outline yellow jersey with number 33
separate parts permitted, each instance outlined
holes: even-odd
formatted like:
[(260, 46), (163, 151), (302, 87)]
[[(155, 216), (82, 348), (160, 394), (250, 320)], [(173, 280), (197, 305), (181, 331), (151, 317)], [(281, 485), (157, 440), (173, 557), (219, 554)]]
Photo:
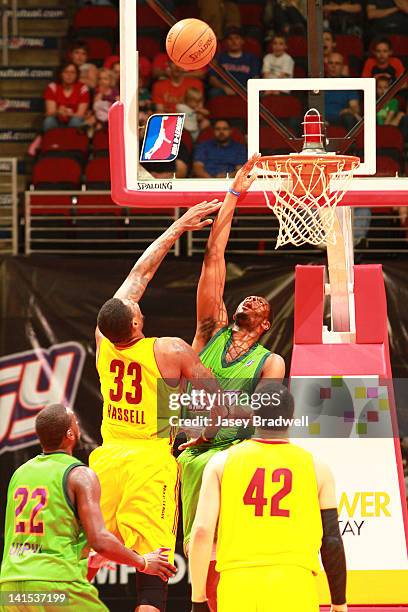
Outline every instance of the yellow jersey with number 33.
[(119, 349), (106, 338), (103, 338), (100, 344), (97, 365), (103, 399), (103, 417), (101, 432), (104, 444), (118, 441), (126, 443), (139, 440), (160, 440), (165, 444), (172, 444), (172, 431), (169, 424), (168, 403), (165, 396), (167, 390), (175, 390), (163, 383), (162, 378), (155, 359), (154, 350), (155, 337), (139, 339), (126, 348)]
[(221, 571), (246, 567), (276, 565), (295, 565), (317, 572), (321, 569), (318, 558), (322, 537), (322, 526), (315, 469), (312, 455), (298, 446), (285, 441), (252, 439), (233, 446), (229, 450), (221, 481), (221, 499), (217, 543), (217, 570)]

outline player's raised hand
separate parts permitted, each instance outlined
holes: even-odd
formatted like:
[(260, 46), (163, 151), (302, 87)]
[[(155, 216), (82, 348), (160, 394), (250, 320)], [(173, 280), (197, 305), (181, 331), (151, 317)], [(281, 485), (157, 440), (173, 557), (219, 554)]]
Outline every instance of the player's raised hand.
[(223, 203), (215, 199), (209, 202), (205, 201), (201, 202), (190, 208), (179, 220), (183, 227), (184, 231), (201, 229), (212, 224), (212, 219), (206, 218), (210, 215), (218, 211), (222, 204)]
[(260, 159), (261, 155), (259, 153), (255, 153), (242, 167), (237, 173), (231, 187), (233, 190), (241, 194), (246, 192), (252, 184), (256, 178), (256, 174), (252, 172), (256, 162)]
[(153, 575), (158, 575), (163, 581), (167, 582), (168, 579), (175, 575), (177, 568), (168, 561), (168, 556), (169, 548), (159, 548), (152, 552), (142, 555), (146, 563), (145, 568), (139, 571), (146, 574)]

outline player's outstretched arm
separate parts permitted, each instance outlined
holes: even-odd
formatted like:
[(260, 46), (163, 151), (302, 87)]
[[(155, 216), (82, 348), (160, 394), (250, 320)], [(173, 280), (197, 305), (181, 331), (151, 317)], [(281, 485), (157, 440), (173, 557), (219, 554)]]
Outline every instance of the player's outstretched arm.
[(335, 491), (335, 484), (333, 474), (327, 465), (319, 461), (315, 460), (315, 467), (317, 479), (323, 529), (323, 534), (321, 550), (321, 555), (323, 566), (327, 576), (332, 602), (331, 612), (347, 612), (346, 595), (346, 583), (347, 577), (345, 553), (342, 539), (339, 528), (337, 506)]
[(76, 467), (68, 476), (68, 491), (75, 501), (79, 517), (87, 538), (89, 546), (105, 558), (117, 563), (130, 565), (142, 572), (159, 576), (164, 581), (175, 574), (176, 568), (168, 562), (168, 549), (160, 549), (143, 556), (127, 548), (111, 533), (106, 529), (100, 508), (100, 497), (101, 493), (99, 480), (94, 472), (89, 467)]
[[(228, 191), (212, 227), (208, 241), (197, 291), (197, 321), (195, 337), (192, 344), (197, 353), (201, 351), (217, 330), (228, 324), (228, 317), (223, 298), (226, 273), (226, 269), (224, 256), (230, 233), (233, 216), (239, 197)], [(260, 155), (255, 154), (248, 161), (237, 173), (232, 185), (231, 189), (237, 193), (242, 194), (247, 191), (255, 179), (255, 175), (249, 176)]]
[(206, 584), (208, 571), (220, 508), (220, 480), (219, 473), (225, 462), (225, 453), (219, 452), (211, 459), (204, 470), (198, 505), (193, 525), (189, 547), (189, 566), (192, 585), (192, 599), (194, 611), (194, 603), (206, 602)]
[(192, 207), (183, 215), (178, 219), (158, 238), (151, 244), (137, 261), (124, 282), (115, 294), (114, 297), (122, 299), (127, 299), (138, 302), (144, 293), (147, 285), (154, 275), (162, 261), (177, 240), (185, 231), (201, 229), (211, 224), (213, 220), (206, 218), (210, 215), (218, 211), (221, 205), (216, 199), (209, 202), (205, 201)]

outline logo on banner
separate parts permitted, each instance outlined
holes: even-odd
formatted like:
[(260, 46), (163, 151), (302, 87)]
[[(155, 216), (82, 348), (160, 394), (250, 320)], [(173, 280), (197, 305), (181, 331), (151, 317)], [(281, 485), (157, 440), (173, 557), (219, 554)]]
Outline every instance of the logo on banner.
[(185, 116), (184, 112), (179, 114), (170, 114), (164, 115), (160, 114), (149, 117), (146, 128), (140, 159), (141, 162), (174, 161), (177, 157), (180, 145)]
[(35, 432), (35, 417), (42, 408), (51, 403), (63, 403), (67, 405), (72, 405), (75, 399), (85, 357), (85, 352), (82, 346), (74, 341), (61, 344), (54, 345), (49, 349), (39, 349), (10, 355), (0, 359), (0, 454), (9, 451), (39, 443)]

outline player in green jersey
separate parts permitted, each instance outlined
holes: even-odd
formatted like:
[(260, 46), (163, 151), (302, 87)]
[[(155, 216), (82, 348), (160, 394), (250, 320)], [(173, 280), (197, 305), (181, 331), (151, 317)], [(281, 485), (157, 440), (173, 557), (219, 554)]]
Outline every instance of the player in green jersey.
[[(265, 297), (253, 296), (246, 297), (238, 306), (230, 326), (223, 298), (226, 274), (225, 251), (238, 198), (246, 192), (255, 178), (251, 173), (259, 155), (254, 155), (237, 174), (212, 226), (208, 242), (197, 290), (197, 326), (192, 348), (200, 355), (202, 363), (211, 370), (224, 390), (243, 392), (250, 394), (262, 383), (262, 379), (282, 381), (285, 371), (285, 364), (280, 356), (270, 352), (259, 344), (260, 337), (270, 328), (271, 308)], [(178, 458), (181, 468), (181, 492), (183, 516), (184, 544), (186, 552), (198, 502), (203, 471), (210, 458), (217, 452), (225, 449), (248, 435), (237, 427), (220, 428), (210, 442), (207, 438), (214, 432), (207, 427), (200, 436), (179, 447), (186, 450)], [(216, 610), (216, 587), (219, 576), (214, 572), (215, 560), (210, 566), (207, 597), (212, 610)]]
[(53, 605), (53, 591), (66, 593), (68, 604), (62, 607), (67, 612), (100, 612), (109, 610), (99, 599), (97, 589), (87, 581), (88, 552), (90, 547), (105, 558), (115, 562), (135, 567), (138, 571), (159, 576), (165, 581), (175, 573), (175, 567), (168, 562), (166, 549), (160, 549), (142, 556), (124, 546), (113, 534), (106, 530), (99, 505), (100, 487), (98, 479), (94, 472), (71, 455), (80, 437), (80, 431), (74, 412), (60, 404), (53, 404), (41, 410), (36, 419), (36, 430), (43, 452), (19, 467), (14, 473), (9, 483), (6, 514), (4, 552), (0, 575), (0, 611), (5, 612), (51, 612), (61, 610), (61, 605)]

